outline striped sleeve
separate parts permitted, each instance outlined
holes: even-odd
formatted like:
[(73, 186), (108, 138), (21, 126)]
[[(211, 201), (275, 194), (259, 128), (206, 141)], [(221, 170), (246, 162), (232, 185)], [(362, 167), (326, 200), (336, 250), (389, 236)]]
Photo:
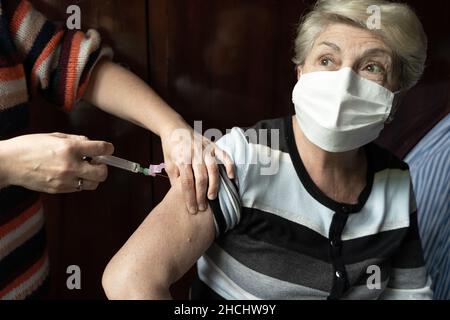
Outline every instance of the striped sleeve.
[(434, 300), (450, 300), (450, 203), (449, 199), (450, 189), (450, 113), (424, 137), (408, 155), (405, 159), (410, 165), (414, 188), (416, 193), (419, 211), (418, 224), (424, 250), (424, 256), (433, 282)]
[(230, 132), (215, 143), (229, 155), (233, 162), (235, 167), (235, 179), (232, 180), (228, 178), (226, 171), (223, 165), (219, 164), (220, 183), (219, 184), (218, 196), (215, 200), (209, 201), (210, 206), (213, 212), (216, 232), (216, 238), (224, 234), (235, 227), (240, 222), (241, 216), (241, 198), (239, 190), (239, 181), (245, 178), (248, 162), (246, 158), (247, 154), (248, 145), (244, 135), (242, 129), (238, 128), (233, 128)]
[(391, 300), (428, 300), (433, 298), (433, 293), (431, 289), (431, 279), (428, 275), (425, 264), (418, 226), (417, 213), (417, 209), (414, 194), (412, 190), (412, 186), (410, 183), (410, 224), (406, 235), (392, 261), (390, 278), (387, 287), (380, 298)]
[(87, 86), (91, 70), (100, 59), (105, 57), (112, 58), (112, 51), (108, 48), (102, 48), (100, 36), (97, 31), (91, 29), (85, 33), (77, 30), (67, 30), (63, 24), (59, 24), (49, 21), (26, 0), (19, 1), (5, 1), (4, 9), (9, 23), (9, 31), (24, 64), (28, 84), (32, 91), (41, 90), (48, 99), (67, 110), (71, 109), (75, 102), (81, 98)]
[(209, 201), (213, 212), (216, 238), (225, 233), (233, 228), (239, 223), (241, 215), (241, 207), (239, 195), (237, 187), (233, 180), (229, 179), (224, 167), (221, 163), (219, 166), (219, 172), (220, 180), (218, 196), (215, 200)]

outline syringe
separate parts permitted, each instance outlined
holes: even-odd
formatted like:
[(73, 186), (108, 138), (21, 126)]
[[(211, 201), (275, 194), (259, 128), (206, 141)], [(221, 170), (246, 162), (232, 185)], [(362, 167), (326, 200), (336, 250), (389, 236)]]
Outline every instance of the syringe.
[(150, 165), (149, 168), (142, 167), (140, 164), (124, 159), (110, 155), (105, 155), (99, 156), (93, 158), (93, 162), (101, 163), (115, 167), (135, 173), (141, 173), (148, 176), (155, 176), (160, 174), (165, 167), (164, 163), (157, 165)]

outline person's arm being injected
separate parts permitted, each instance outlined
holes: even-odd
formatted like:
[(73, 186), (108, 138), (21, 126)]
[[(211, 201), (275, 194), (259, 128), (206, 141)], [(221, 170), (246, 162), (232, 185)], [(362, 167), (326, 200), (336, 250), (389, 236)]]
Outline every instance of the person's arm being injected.
[[(48, 20), (27, 1), (5, 1), (2, 5), (2, 9), (8, 23), (10, 34), (20, 59), (27, 61), (21, 78), (26, 78), (30, 86), (29, 92), (42, 91), (49, 100), (69, 111), (81, 97), (103, 110), (148, 129), (161, 137), (164, 152), (165, 168), (172, 182), (179, 176), (182, 181), (185, 201), (190, 212), (194, 213), (199, 209), (206, 209), (206, 193), (210, 199), (216, 197), (218, 185), (218, 176), (215, 158), (220, 159), (225, 165), (229, 175), (233, 177), (233, 168), (228, 156), (210, 141), (201, 137), (144, 82), (131, 72), (105, 58), (112, 56), (101, 48), (100, 36), (93, 29), (86, 33), (68, 30)], [(18, 135), (11, 139), (0, 140), (0, 188), (15, 185), (42, 192), (53, 193), (74, 192), (84, 190), (93, 190), (107, 177), (107, 168), (105, 164), (84, 161), (85, 157), (92, 158), (100, 156), (111, 155), (114, 151), (113, 145), (103, 141), (92, 141), (83, 136), (55, 133)], [(173, 132), (181, 128), (188, 139), (181, 139), (174, 137)], [(45, 29), (45, 34), (33, 40), (32, 35), (36, 34), (36, 28)], [(33, 23), (29, 23), (29, 19), (20, 19), (22, 15), (33, 17)], [(195, 158), (193, 149), (202, 151), (200, 157)]]
[[(92, 74), (88, 89), (84, 95), (84, 99), (105, 111), (132, 122), (153, 132), (161, 137), (166, 165), (166, 171), (172, 181), (179, 176), (182, 182), (185, 199), (189, 212), (194, 213), (199, 209), (203, 212), (207, 207), (205, 194), (211, 199), (216, 198), (219, 179), (215, 157), (219, 158), (225, 165), (229, 176), (233, 177), (233, 166), (228, 156), (211, 142), (203, 137), (198, 138), (190, 126), (171, 108), (141, 79), (128, 70), (112, 62), (104, 60), (98, 63)], [(186, 139), (176, 139), (175, 130), (184, 130)], [(200, 148), (205, 154), (200, 158), (194, 158), (195, 148)]]

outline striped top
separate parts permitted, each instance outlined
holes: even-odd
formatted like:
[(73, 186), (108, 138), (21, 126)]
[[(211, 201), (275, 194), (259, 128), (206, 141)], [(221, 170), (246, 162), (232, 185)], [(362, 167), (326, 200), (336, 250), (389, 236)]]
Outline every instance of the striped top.
[[(0, 0), (0, 139), (6, 139), (29, 132), (29, 108), (28, 103), (30, 95), (40, 90), (51, 102), (68, 111), (82, 95), (87, 85), (90, 72), (97, 61), (102, 57), (111, 56), (111, 50), (101, 48), (99, 34), (92, 29), (86, 33), (66, 30), (63, 25), (50, 22), (27, 1)], [(11, 186), (0, 190), (0, 299), (19, 299), (36, 296), (48, 277), (49, 268), (44, 227), (44, 215), (41, 202), (38, 194), (20, 187)]]
[(428, 299), (432, 297), (431, 284), (425, 269), (420, 238), (418, 233), (416, 208), (407, 165), (385, 150), (372, 143), (364, 147), (368, 161), (367, 184), (355, 205), (339, 203), (328, 197), (315, 185), (305, 168), (296, 146), (291, 117), (260, 122), (253, 128), (257, 133), (235, 128), (216, 143), (232, 157), (236, 165), (236, 180), (232, 183), (226, 182), (226, 175), (222, 175), (218, 198), (211, 205), (214, 215), (217, 237), (214, 243), (199, 260), (197, 265), (199, 280), (192, 287), (192, 298), (243, 299)]
[(410, 167), (412, 179), (417, 199), (419, 228), (423, 243), (425, 260), (433, 280), (434, 299), (450, 300), (450, 114), (443, 118), (417, 145), (405, 158)]

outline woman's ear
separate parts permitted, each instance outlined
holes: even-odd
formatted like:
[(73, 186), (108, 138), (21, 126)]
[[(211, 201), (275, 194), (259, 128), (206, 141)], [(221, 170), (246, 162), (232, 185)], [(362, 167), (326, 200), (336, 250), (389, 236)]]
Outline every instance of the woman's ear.
[(299, 65), (297, 67), (297, 80), (299, 80), (302, 74), (302, 67), (303, 66)]

